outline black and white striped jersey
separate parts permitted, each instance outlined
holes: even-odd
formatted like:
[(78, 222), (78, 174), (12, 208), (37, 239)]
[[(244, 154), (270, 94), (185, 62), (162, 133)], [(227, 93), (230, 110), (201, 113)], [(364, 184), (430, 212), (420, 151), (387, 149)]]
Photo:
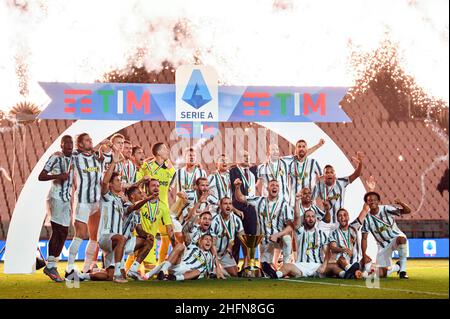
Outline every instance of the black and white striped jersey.
[[(107, 172), (106, 171), (111, 163), (112, 163), (112, 159), (113, 157), (111, 149), (109, 152), (102, 152), (103, 157), (102, 166), (102, 171), (105, 172)], [(100, 152), (100, 150), (96, 152), (97, 156), (99, 156)], [(116, 166), (114, 170), (117, 171), (118, 167)]]
[(257, 179), (261, 179), (263, 183), (261, 196), (268, 196), (267, 186), (270, 180), (277, 180), (279, 184), (279, 190), (280, 194), (285, 200), (289, 201), (289, 191), (288, 182), (289, 184), (288, 175), (288, 166), (282, 158), (274, 162), (270, 161), (266, 163), (260, 164), (257, 169)]
[(211, 234), (216, 241), (215, 245), (217, 252), (220, 257), (224, 256), (227, 250), (228, 245), (236, 240), (238, 233), (243, 232), (244, 230), (242, 221), (239, 217), (232, 213), (229, 216), (228, 220), (225, 220), (219, 212), (212, 220), (211, 227)]
[(304, 161), (301, 162), (296, 158), (293, 159), (289, 167), (290, 187), (290, 198), (292, 206), (295, 202), (295, 197), (297, 193), (307, 186), (312, 191), (316, 183), (316, 177), (322, 175), (322, 171), (318, 161), (312, 158), (307, 157)]
[(101, 216), (98, 233), (99, 237), (106, 234), (123, 234), (123, 218), (125, 209), (123, 200), (117, 195), (116, 195), (110, 191), (101, 196), (100, 206)]
[(77, 152), (73, 154), (72, 160), (74, 165), (73, 169), (77, 186), (74, 195), (79, 203), (95, 203), (100, 200), (101, 190), (102, 166), (96, 154), (91, 155), (87, 155)]
[[(136, 227), (136, 226), (140, 224), (140, 211), (138, 210), (132, 212), (125, 217), (123, 223), (123, 227), (122, 234), (128, 239), (129, 239), (133, 236), (133, 232)], [(124, 209), (127, 209), (131, 203), (128, 203), (124, 205)]]
[(345, 192), (346, 188), (349, 184), (349, 177), (344, 177), (342, 178), (337, 178), (335, 183), (331, 186), (327, 186), (323, 180), (318, 183), (314, 188), (312, 194), (312, 198), (315, 199), (319, 198), (323, 201), (329, 200), (331, 204), (330, 212), (331, 216), (331, 223), (337, 223), (337, 213), (340, 209), (344, 207)]
[(299, 202), (298, 205), (299, 209), (298, 210), (300, 214), (301, 224), (303, 224), (303, 217), (305, 212), (309, 210), (315, 211), (314, 212), (317, 220), (320, 221), (324, 218), (326, 213), (316, 205), (315, 204), (311, 204), (308, 206), (307, 207), (303, 206), (301, 202)]
[(186, 249), (183, 255), (180, 265), (184, 269), (199, 270), (201, 274), (206, 275), (212, 273), (214, 269), (215, 259), (210, 251), (204, 251), (194, 244), (190, 244)]
[(52, 185), (49, 193), (49, 197), (60, 200), (66, 202), (70, 201), (72, 194), (73, 173), (73, 169), (69, 171), (72, 161), (72, 157), (63, 155), (59, 156), (52, 154), (44, 166), (44, 170), (51, 175), (58, 175), (64, 173), (69, 173), (69, 178), (62, 183), (56, 180), (52, 180)]
[(137, 179), (136, 178), (137, 170), (138, 172), (136, 165), (130, 160), (125, 160), (116, 164), (115, 171), (119, 172), (121, 175), (121, 179), (122, 183), (126, 185), (130, 185), (136, 183)]
[(328, 245), (329, 241), (328, 237), (325, 232), (315, 227), (310, 230), (306, 230), (302, 225), (297, 231), (297, 250), (298, 254), (297, 258), (297, 262), (323, 263), (323, 253), (322, 248), (327, 245)]
[(207, 230), (203, 231), (200, 227), (199, 225), (194, 222), (187, 222), (183, 227), (183, 233), (185, 237), (185, 242), (187, 245), (192, 243), (196, 245), (201, 237), (205, 234), (209, 234), (210, 232), (210, 226)]
[(231, 185), (230, 176), (229, 172), (224, 173), (220, 174), (219, 172), (215, 172), (215, 173), (208, 176), (208, 180), (210, 192), (219, 200), (225, 197), (230, 197), (228, 198), (232, 199), (231, 189)]
[[(189, 191), (185, 191), (188, 201), (186, 205), (183, 209), (182, 213), (183, 221), (183, 225), (185, 222), (184, 218), (186, 218), (188, 214), (190, 209), (197, 203), (199, 198), (198, 199), (197, 191), (195, 190), (187, 190)], [(213, 194), (209, 194), (207, 198), (207, 202), (200, 205), (200, 210), (203, 210), (209, 206), (210, 211), (211, 211), (213, 215), (217, 210), (218, 200)]]
[(176, 170), (175, 174), (174, 174), (170, 183), (170, 187), (176, 187), (177, 192), (184, 191), (193, 190), (197, 179), (201, 177), (207, 177), (206, 171), (202, 169), (197, 166), (190, 172), (188, 172), (185, 167), (180, 168)]
[(379, 247), (384, 248), (389, 245), (392, 240), (399, 236), (403, 236), (406, 237), (402, 231), (398, 227), (395, 220), (394, 216), (400, 216), (400, 209), (394, 206), (390, 205), (379, 205), (379, 212), (375, 215), (371, 213), (367, 214), (362, 226), (361, 233), (371, 233), (375, 239)]
[(267, 197), (257, 196), (247, 196), (247, 203), (255, 207), (255, 209), (258, 215), (259, 227), (261, 234), (264, 235), (263, 243), (268, 244), (270, 241), (269, 237), (274, 234), (282, 231), (287, 226), (289, 222), (293, 222), (294, 218), (293, 210), (285, 199), (280, 196), (274, 201), (269, 201)]
[[(121, 174), (121, 179), (122, 183), (127, 184), (134, 184), (137, 180), (136, 175), (138, 170), (135, 164), (129, 159), (124, 160), (119, 162), (115, 164), (114, 172)], [(107, 169), (112, 162), (112, 151), (102, 154), (104, 158), (102, 164), (102, 169), (105, 173)]]
[(359, 243), (359, 231), (362, 226), (362, 224), (357, 217), (353, 222), (349, 224), (348, 230), (344, 230), (339, 226), (336, 230), (332, 231), (329, 237), (329, 243), (335, 242), (339, 248), (346, 248), (350, 249), (353, 253), (351, 258), (349, 258), (351, 264), (360, 260), (361, 254)]

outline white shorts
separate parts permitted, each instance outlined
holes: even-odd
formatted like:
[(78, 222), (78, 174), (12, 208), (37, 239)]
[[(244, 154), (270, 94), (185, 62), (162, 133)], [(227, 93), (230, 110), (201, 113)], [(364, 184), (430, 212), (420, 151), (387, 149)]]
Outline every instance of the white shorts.
[[(384, 248), (379, 248), (376, 259), (376, 262), (377, 266), (384, 268), (386, 267), (390, 267), (392, 263), (392, 255), (393, 251), (397, 250), (398, 247), (397, 242), (397, 237), (396, 237)], [(407, 237), (404, 235), (399, 235), (398, 237)]]
[(61, 225), (65, 227), (69, 227), (71, 220), (71, 212), (70, 201), (65, 202), (60, 199), (49, 197), (46, 203), (48, 213), (51, 217), (51, 221), (57, 224)]
[(176, 276), (179, 275), (183, 275), (187, 272), (191, 270), (189, 266), (185, 264), (181, 263), (171, 267), (171, 268), (172, 273)]
[[(112, 237), (118, 234), (112, 233), (110, 234), (105, 234), (101, 235), (98, 242), (99, 246), (102, 250), (104, 253), (104, 259), (105, 267), (106, 269), (114, 265), (114, 251), (112, 247)], [(128, 255), (134, 252), (134, 250), (136, 243), (136, 237), (130, 237), (132, 238), (128, 239), (125, 245), (124, 252), (124, 256)]]
[(276, 243), (270, 242), (266, 244), (262, 241), (259, 246), (259, 259), (261, 263), (264, 262), (268, 262), (269, 264), (273, 264), (274, 251), (275, 247), (277, 249), (282, 249), (282, 245), (280, 243)]
[(172, 215), (171, 214), (171, 218), (173, 227), (173, 231), (176, 233), (181, 233), (182, 231), (182, 226), (180, 222), (176, 219), (176, 216)]
[(112, 248), (112, 242), (111, 238), (116, 234), (112, 233), (110, 234), (105, 234), (101, 235), (98, 241), (99, 247), (103, 251), (104, 257), (104, 263), (105, 269), (109, 268), (110, 266), (114, 265), (114, 252)]
[(89, 217), (99, 210), (99, 202), (93, 203), (78, 203), (78, 202), (74, 204), (75, 220), (87, 224)]
[(300, 263), (295, 263), (293, 264), (296, 268), (300, 270), (302, 274), (300, 277), (315, 277), (319, 276), (317, 272), (318, 268), (322, 265), (319, 263), (314, 263), (302, 262), (298, 262)]
[(221, 267), (226, 268), (237, 266), (235, 259), (228, 253), (227, 252), (224, 256), (220, 257), (219, 258), (219, 262), (221, 266)]
[(135, 248), (136, 244), (136, 237), (132, 236), (126, 242), (124, 252), (124, 256), (126, 256), (134, 253)]

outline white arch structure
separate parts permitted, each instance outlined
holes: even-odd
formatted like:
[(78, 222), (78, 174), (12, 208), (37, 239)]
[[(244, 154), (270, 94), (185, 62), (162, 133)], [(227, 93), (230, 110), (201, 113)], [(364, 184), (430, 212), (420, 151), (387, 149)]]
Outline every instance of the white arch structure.
[[(63, 132), (46, 151), (32, 170), (20, 194), (13, 213), (8, 232), (6, 243), (4, 274), (29, 274), (35, 272), (35, 263), (36, 249), (42, 226), (46, 216), (45, 201), (51, 183), (38, 182), (38, 176), (49, 156), (56, 151), (60, 150), (60, 138), (65, 134), (74, 136), (83, 132), (88, 132), (92, 138), (94, 145), (116, 132), (139, 121), (104, 121), (78, 120)], [(323, 165), (332, 164), (338, 173), (338, 177), (350, 175), (354, 169), (352, 165), (340, 148), (336, 145), (332, 139), (314, 123), (296, 123), (264, 122), (259, 124), (275, 132), (293, 144), (300, 138), (313, 142), (323, 137), (327, 143), (314, 153), (314, 157)], [(365, 189), (359, 178), (347, 187), (345, 202), (351, 218), (355, 218), (362, 207), (362, 200)], [(376, 247), (374, 241), (369, 241), (368, 253), (371, 257), (375, 257)], [(328, 154), (333, 154), (332, 159)]]

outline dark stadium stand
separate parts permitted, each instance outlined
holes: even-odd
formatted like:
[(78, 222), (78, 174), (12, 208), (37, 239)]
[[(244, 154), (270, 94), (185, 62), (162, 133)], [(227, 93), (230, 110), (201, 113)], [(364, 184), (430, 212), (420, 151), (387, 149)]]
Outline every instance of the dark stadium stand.
[[(341, 148), (350, 159), (358, 149), (366, 152), (366, 160), (363, 175), (364, 182), (371, 174), (376, 177), (378, 190), (381, 194), (383, 203), (392, 202), (396, 197), (404, 199), (414, 210), (418, 208), (424, 193), (424, 202), (420, 211), (399, 221), (400, 227), (411, 237), (448, 237), (448, 214), (449, 194), (447, 190), (441, 195), (437, 189), (443, 173), (448, 167), (448, 161), (441, 162), (424, 176), (424, 190), (421, 189), (421, 178), (423, 173), (432, 163), (436, 157), (446, 154), (446, 146), (423, 121), (392, 121), (388, 112), (377, 97), (371, 90), (350, 102), (343, 102), (343, 108), (352, 120), (350, 124), (319, 123), (319, 125)], [(61, 120), (41, 120), (16, 129), (14, 136), (12, 131), (0, 133), (0, 150), (4, 150), (0, 155), (0, 164), (12, 177), (14, 184), (0, 174), (0, 239), (6, 239), (9, 222), (14, 209), (15, 197), (19, 194), (28, 175), (45, 150), (73, 121)], [(131, 141), (144, 147), (148, 156), (153, 142), (160, 141), (169, 143), (170, 132), (174, 127), (174, 123), (162, 122), (139, 122), (121, 131)], [(281, 154), (289, 154), (292, 148), (286, 140), (279, 138)], [(222, 131), (227, 127), (247, 127), (249, 123), (222, 123), (220, 127)], [(43, 227), (41, 234), (42, 238), (48, 238), (49, 230)], [(207, 169), (214, 170), (212, 166), (205, 165)], [(13, 153), (15, 143), (15, 157)]]

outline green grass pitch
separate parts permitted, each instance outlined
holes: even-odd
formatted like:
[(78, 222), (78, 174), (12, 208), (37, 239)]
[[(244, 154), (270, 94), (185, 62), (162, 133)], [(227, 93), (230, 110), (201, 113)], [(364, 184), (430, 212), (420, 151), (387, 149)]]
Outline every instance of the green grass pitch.
[[(79, 288), (68, 288), (65, 283), (54, 283), (39, 270), (35, 274), (27, 275), (4, 275), (3, 270), (3, 263), (0, 263), (0, 298), (137, 298), (174, 298), (178, 299), (191, 298), (228, 298), (235, 299), (258, 298), (283, 299), (290, 298), (341, 298), (346, 299), (369, 298), (386, 298), (390, 299), (401, 298), (449, 298), (449, 264), (448, 260), (409, 260), (408, 265), (409, 280), (400, 280), (395, 273), (388, 278), (379, 280), (379, 288), (367, 288), (365, 280), (313, 279), (273, 280), (267, 279), (256, 279), (200, 280), (181, 282), (159, 281), (137, 282), (131, 281), (125, 284), (118, 284), (111, 282), (81, 282)], [(62, 262), (59, 266), (60, 274), (66, 265)]]

